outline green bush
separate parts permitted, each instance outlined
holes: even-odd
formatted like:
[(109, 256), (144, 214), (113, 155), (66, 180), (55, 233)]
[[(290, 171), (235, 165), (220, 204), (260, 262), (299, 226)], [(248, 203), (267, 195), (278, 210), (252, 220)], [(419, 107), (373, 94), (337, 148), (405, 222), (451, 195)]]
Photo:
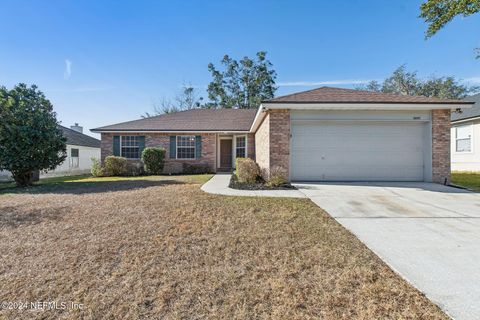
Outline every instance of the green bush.
[(105, 158), (105, 171), (107, 175), (112, 176), (121, 176), (126, 174), (127, 173), (127, 169), (128, 163), (126, 158), (117, 156), (109, 156)]
[(204, 174), (211, 173), (212, 170), (211, 169), (209, 165), (205, 164), (191, 164), (183, 163), (183, 168), (182, 173), (187, 174)]
[(257, 163), (253, 160), (249, 158), (236, 158), (236, 174), (240, 183), (253, 183), (257, 182), (257, 181), (260, 176), (260, 169)]
[(104, 175), (105, 174), (104, 170), (105, 171), (102, 165), (100, 160), (96, 158), (91, 158), (92, 164), (91, 172), (92, 176), (96, 177), (100, 177)]
[(263, 177), (266, 181), (267, 186), (274, 187), (278, 187), (284, 185), (288, 182), (286, 170), (279, 166), (274, 166), (269, 170), (268, 177)]
[(138, 162), (136, 161), (134, 162), (129, 162), (127, 163), (127, 167), (125, 175), (130, 176), (141, 176), (145, 174), (144, 165), (142, 162)]
[(165, 155), (166, 151), (162, 148), (158, 148), (148, 147), (143, 150), (141, 157), (142, 160), (145, 165), (146, 171), (150, 174), (158, 175), (162, 173), (164, 168), (165, 159)]

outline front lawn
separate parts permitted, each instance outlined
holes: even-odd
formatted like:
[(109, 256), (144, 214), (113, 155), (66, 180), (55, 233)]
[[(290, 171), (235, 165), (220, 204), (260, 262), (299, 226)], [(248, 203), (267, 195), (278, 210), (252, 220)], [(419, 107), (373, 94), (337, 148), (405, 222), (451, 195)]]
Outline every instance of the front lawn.
[(465, 187), (472, 190), (476, 192), (480, 192), (480, 173), (477, 173), (453, 172), (451, 177), (452, 183), (461, 186)]
[(0, 195), (0, 301), (49, 301), (82, 304), (82, 309), (39, 311), (0, 310), (0, 318), (23, 318), (56, 319), (60, 318), (111, 319), (319, 319), (448, 319), (442, 312), (419, 292), (399, 277), (355, 237), (308, 199), (229, 197), (204, 193), (198, 187), (208, 176), (159, 177), (82, 179), (42, 186)]

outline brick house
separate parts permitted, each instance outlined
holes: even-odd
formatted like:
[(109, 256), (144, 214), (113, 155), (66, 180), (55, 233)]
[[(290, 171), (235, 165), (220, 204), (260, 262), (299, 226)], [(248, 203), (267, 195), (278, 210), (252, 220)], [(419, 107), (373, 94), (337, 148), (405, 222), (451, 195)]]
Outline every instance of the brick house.
[(197, 109), (168, 114), (101, 127), (91, 131), (101, 133), (101, 154), (102, 160), (109, 155), (123, 156), (137, 162), (144, 147), (161, 147), (166, 149), (165, 173), (180, 173), (186, 164), (207, 166), (214, 172), (231, 170), (235, 165), (235, 157), (251, 157), (267, 172), (271, 168), (280, 167), (287, 173), (290, 180), (299, 181), (430, 181), (441, 183), (450, 180), (450, 112), (460, 107), (470, 107), (471, 102), (389, 94), (338, 88), (324, 87), (280, 97), (263, 102), (258, 110), (236, 109)]

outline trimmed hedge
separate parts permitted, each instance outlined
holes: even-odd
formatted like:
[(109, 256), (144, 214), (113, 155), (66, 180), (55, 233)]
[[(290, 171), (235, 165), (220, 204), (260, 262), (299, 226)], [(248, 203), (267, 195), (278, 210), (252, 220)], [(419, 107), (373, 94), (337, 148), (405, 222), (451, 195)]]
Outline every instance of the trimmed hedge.
[(244, 183), (255, 183), (260, 177), (260, 169), (257, 163), (253, 160), (249, 158), (236, 158), (236, 173), (239, 182)]
[(165, 160), (165, 156), (166, 150), (162, 148), (148, 147), (143, 150), (141, 157), (142, 161), (145, 165), (146, 171), (150, 174), (158, 175), (162, 173), (164, 168)]
[(105, 170), (107, 175), (112, 176), (121, 176), (126, 174), (127, 173), (128, 165), (127, 159), (123, 157), (115, 156), (107, 156), (105, 159), (104, 164)]

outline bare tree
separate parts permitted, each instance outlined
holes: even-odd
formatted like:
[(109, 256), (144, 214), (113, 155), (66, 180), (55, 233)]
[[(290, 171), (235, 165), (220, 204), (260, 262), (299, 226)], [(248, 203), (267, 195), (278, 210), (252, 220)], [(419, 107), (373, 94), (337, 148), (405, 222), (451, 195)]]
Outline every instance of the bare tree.
[(141, 116), (144, 118), (165, 114), (188, 110), (192, 109), (201, 108), (203, 99), (204, 98), (200, 97), (196, 89), (191, 85), (183, 85), (181, 92), (175, 96), (174, 101), (165, 97), (161, 98), (159, 101), (154, 103), (152, 112), (146, 112)]

